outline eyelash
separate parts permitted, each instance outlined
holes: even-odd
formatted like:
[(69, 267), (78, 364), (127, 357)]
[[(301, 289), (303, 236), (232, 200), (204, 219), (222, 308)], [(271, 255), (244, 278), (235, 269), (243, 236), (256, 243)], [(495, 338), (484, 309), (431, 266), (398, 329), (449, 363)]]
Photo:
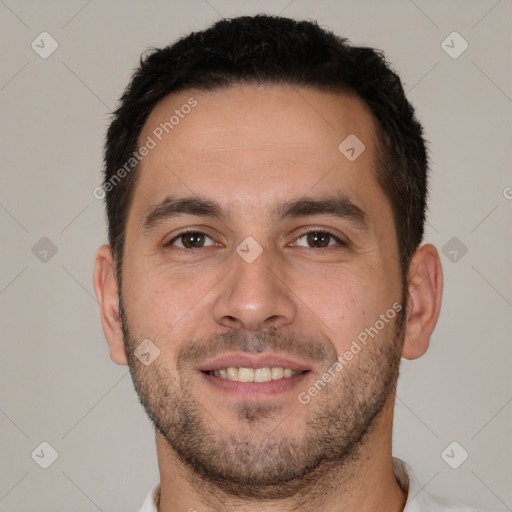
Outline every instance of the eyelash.
[[(346, 247), (348, 244), (332, 233), (328, 231), (324, 230), (317, 229), (313, 229), (302, 233), (294, 240), (297, 240), (312, 233), (327, 235), (332, 239), (334, 239), (340, 247)], [(188, 234), (195, 234), (204, 235), (211, 239), (207, 233), (194, 229), (188, 229), (181, 232), (163, 245), (166, 247), (172, 247), (173, 243), (177, 240)], [(205, 248), (206, 247), (191, 248), (181, 247), (177, 247), (178, 250), (189, 251)], [(306, 248), (315, 251), (322, 249), (332, 248), (334, 246), (328, 246), (323, 248), (305, 247)]]

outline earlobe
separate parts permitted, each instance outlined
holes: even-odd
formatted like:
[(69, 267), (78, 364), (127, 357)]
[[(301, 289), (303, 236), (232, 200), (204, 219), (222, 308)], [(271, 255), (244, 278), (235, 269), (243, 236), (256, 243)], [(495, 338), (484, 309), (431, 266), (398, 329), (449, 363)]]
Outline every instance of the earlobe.
[(410, 263), (408, 275), (408, 306), (405, 337), (402, 356), (407, 359), (415, 359), (423, 355), (428, 349), (430, 337), (438, 320), (441, 306), (443, 283), (442, 267), (437, 249), (431, 244), (425, 244), (416, 251)]
[(107, 245), (102, 245), (97, 252), (93, 282), (94, 288), (100, 307), (100, 311), (103, 330), (109, 346), (111, 359), (116, 363), (120, 365), (126, 365), (128, 364), (124, 347), (122, 327), (119, 312), (119, 296), (117, 283), (114, 268), (114, 260), (111, 247)]

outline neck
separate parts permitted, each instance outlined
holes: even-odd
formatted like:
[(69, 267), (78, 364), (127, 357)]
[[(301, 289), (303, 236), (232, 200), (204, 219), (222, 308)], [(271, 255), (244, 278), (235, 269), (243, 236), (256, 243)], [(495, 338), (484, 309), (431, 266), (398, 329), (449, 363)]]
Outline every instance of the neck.
[(242, 499), (228, 495), (196, 474), (181, 462), (161, 434), (156, 433), (156, 442), (160, 473), (161, 491), (158, 512), (174, 512), (180, 510), (185, 510), (206, 512), (222, 510), (226, 512), (261, 512), (313, 510), (320, 512), (337, 512), (341, 510), (357, 510), (361, 512), (368, 512), (378, 510), (384, 512), (402, 512), (408, 494), (402, 490), (396, 478), (391, 450), (392, 400), (386, 404), (354, 454), (342, 463), (330, 462), (321, 465), (312, 472), (301, 479), (300, 491), (286, 499), (259, 501)]

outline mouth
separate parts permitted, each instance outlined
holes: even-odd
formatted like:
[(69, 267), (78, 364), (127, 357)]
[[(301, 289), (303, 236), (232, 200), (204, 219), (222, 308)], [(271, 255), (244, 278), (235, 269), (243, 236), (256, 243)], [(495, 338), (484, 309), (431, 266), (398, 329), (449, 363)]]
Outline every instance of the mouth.
[(236, 396), (241, 399), (250, 399), (267, 397), (288, 391), (296, 387), (311, 370), (304, 363), (269, 354), (265, 355), (234, 354), (222, 356), (204, 364), (199, 369), (207, 383), (213, 386), (217, 390)]
[(244, 382), (266, 382), (288, 378), (305, 373), (305, 371), (295, 371), (289, 368), (277, 367), (245, 368), (247, 367), (228, 367), (215, 370), (210, 370), (203, 373), (231, 381)]

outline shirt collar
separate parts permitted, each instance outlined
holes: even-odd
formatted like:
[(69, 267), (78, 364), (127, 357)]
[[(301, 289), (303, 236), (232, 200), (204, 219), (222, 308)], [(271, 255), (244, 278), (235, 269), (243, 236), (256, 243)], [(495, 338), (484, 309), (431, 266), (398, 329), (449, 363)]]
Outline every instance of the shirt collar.
[[(403, 512), (419, 512), (427, 510), (443, 510), (437, 507), (443, 501), (438, 501), (429, 494), (424, 491), (415, 477), (410, 467), (404, 462), (397, 458), (393, 458), (393, 466), (396, 480), (403, 491), (407, 493), (408, 497)], [(146, 497), (139, 512), (158, 512), (158, 508), (161, 488), (159, 480), (153, 486)]]

